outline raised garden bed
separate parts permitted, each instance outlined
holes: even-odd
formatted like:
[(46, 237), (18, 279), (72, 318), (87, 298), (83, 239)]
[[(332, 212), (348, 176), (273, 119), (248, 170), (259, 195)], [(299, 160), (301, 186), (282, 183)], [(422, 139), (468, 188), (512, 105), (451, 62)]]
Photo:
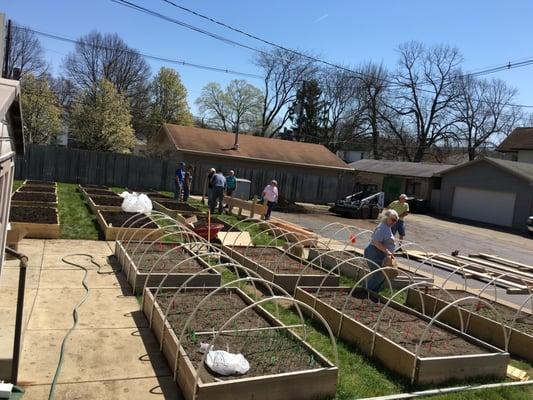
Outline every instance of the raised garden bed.
[[(122, 270), (133, 289), (134, 293), (141, 293), (145, 285), (149, 287), (158, 287), (167, 275), (162, 287), (179, 287), (193, 275), (203, 270), (205, 271), (197, 275), (186, 286), (204, 287), (213, 287), (220, 286), (221, 276), (215, 269), (205, 270), (210, 264), (200, 258), (187, 260), (196, 254), (184, 247), (178, 247), (179, 244), (159, 242), (146, 249), (148, 245), (137, 242), (124, 242), (116, 241), (115, 246), (115, 255), (120, 262)], [(157, 265), (150, 275), (147, 283), (148, 275), (157, 260)], [(134, 256), (129, 253), (138, 248)], [(184, 261), (179, 267), (175, 266)], [(176, 249), (169, 252), (172, 248)]]
[[(440, 320), (460, 330), (461, 325), (458, 310), (462, 313), (465, 332), (501, 349), (505, 349), (505, 341), (500, 318), (502, 318), (510, 338), (508, 349), (510, 353), (533, 363), (533, 315), (528, 311), (527, 304), (518, 316), (512, 331), (510, 326), (518, 311), (519, 307), (510, 303), (503, 304), (495, 301), (488, 296), (482, 295), (482, 299), (489, 301), (501, 316), (496, 316), (491, 308), (484, 302), (473, 300), (467, 300), (445, 311), (441, 315)], [(442, 290), (425, 290), (421, 292), (410, 289), (407, 294), (406, 305), (422, 312), (422, 301), (424, 305), (424, 310), (427, 315), (435, 315), (452, 301), (450, 294), (456, 299), (478, 295), (475, 293), (463, 290), (447, 290), (448, 294)]]
[(80, 183), (79, 188), (84, 189), (94, 189), (107, 190), (111, 189), (109, 187), (105, 185), (89, 184), (81, 184)]
[(168, 215), (172, 218), (176, 218), (176, 215), (180, 215), (186, 218), (195, 215), (204, 215), (206, 214), (199, 209), (186, 203), (170, 199), (166, 200), (159, 198), (153, 200), (153, 209), (159, 211)]
[(56, 187), (56, 182), (52, 181), (34, 180), (26, 180), (23, 183), (23, 185), (44, 186), (47, 187)]
[[(329, 398), (335, 396), (338, 370), (334, 365), (290, 330), (276, 328), (284, 325), (260, 306), (256, 306), (241, 314), (219, 337), (214, 345), (214, 349), (243, 354), (250, 364), (250, 369), (246, 375), (222, 377), (204, 367), (200, 368), (195, 400), (228, 400), (233, 399), (276, 400), (300, 400)], [(221, 328), (225, 322), (239, 311), (252, 304), (253, 300), (237, 288), (227, 288), (211, 296), (198, 311), (182, 342), (178, 344), (178, 338), (187, 318), (211, 289), (187, 288), (178, 295), (174, 304), (169, 303), (176, 290), (163, 290), (155, 302), (153, 290), (146, 288), (142, 310), (152, 322), (152, 328), (159, 342), (163, 341), (163, 352), (171, 368), (176, 374), (178, 384), (187, 400), (193, 400), (196, 371), (202, 360), (202, 354), (198, 352), (200, 342), (210, 342), (213, 338), (213, 331)], [(170, 304), (171, 308), (168, 319), (163, 324), (164, 312)]]
[(126, 190), (128, 190), (130, 192), (143, 193), (147, 194), (152, 193), (158, 193), (158, 191), (153, 189), (139, 188), (134, 188), (136, 187), (130, 188), (132, 187), (127, 187)]
[(265, 280), (275, 283), (290, 293), (294, 292), (297, 283), (301, 286), (312, 286), (316, 287), (322, 284), (325, 286), (337, 286), (339, 283), (339, 275), (334, 273), (328, 275), (328, 271), (315, 264), (309, 265), (309, 262), (294, 255), (285, 253), (280, 249), (276, 247), (252, 246), (248, 247), (242, 246), (222, 246), (223, 250), (231, 257), (242, 265), (255, 271)]
[(417, 355), (416, 350), (423, 331), (427, 328), (431, 319), (412, 309), (392, 301), (384, 312), (376, 334), (373, 329), (380, 313), (388, 299), (361, 288), (357, 288), (349, 299), (343, 313), (340, 313), (351, 288), (322, 288), (317, 297), (317, 289), (298, 287), (294, 297), (311, 306), (321, 314), (340, 337), (358, 347), (362, 353), (381, 362), (387, 368), (409, 379), (415, 384), (434, 384), (448, 381), (482, 377), (490, 377), (505, 378), (510, 355), (490, 345), (438, 321), (430, 327)]
[[(96, 216), (99, 224), (104, 234), (106, 240), (110, 241), (118, 239), (131, 240), (140, 239), (144, 238), (154, 240), (161, 236), (163, 232), (159, 226), (154, 221), (143, 218), (145, 216), (139, 214), (120, 211), (106, 211), (96, 210)], [(127, 224), (127, 226), (122, 227), (128, 219), (135, 216)], [(143, 228), (139, 228), (146, 224)]]
[(25, 232), (25, 237), (30, 238), (43, 238), (52, 239), (59, 238), (60, 234), (60, 228), (58, 216), (56, 208), (40, 206), (35, 207), (27, 206), (23, 206), (11, 205), (9, 220), (13, 231)]
[[(315, 260), (315, 262), (325, 268), (330, 270), (340, 264), (340, 266), (335, 272), (347, 277), (359, 280), (369, 273), (370, 271), (365, 260), (363, 259), (349, 260), (353, 258), (360, 256), (359, 253), (347, 251), (330, 251), (314, 248), (309, 248), (308, 260)], [(410, 272), (401, 268), (397, 268), (398, 275), (391, 279), (391, 284), (393, 289), (399, 289), (415, 282), (419, 282), (423, 281), (432, 283), (433, 279), (424, 275)], [(388, 287), (387, 282), (384, 287)]]
[(54, 193), (31, 192), (23, 192), (17, 191), (12, 194), (11, 201), (12, 199), (12, 204), (16, 205), (39, 206), (39, 205), (53, 207), (57, 207), (57, 197)]
[(117, 196), (119, 195), (110, 190), (102, 189), (85, 189), (84, 187), (83, 192), (88, 196), (96, 195), (103, 196)]
[(26, 184), (21, 186), (18, 190), (20, 192), (30, 192), (49, 193), (56, 194), (56, 187), (54, 186), (43, 186), (30, 184)]
[(94, 214), (96, 210), (115, 211), (120, 211), (124, 199), (119, 196), (90, 196), (86, 198), (89, 205)]

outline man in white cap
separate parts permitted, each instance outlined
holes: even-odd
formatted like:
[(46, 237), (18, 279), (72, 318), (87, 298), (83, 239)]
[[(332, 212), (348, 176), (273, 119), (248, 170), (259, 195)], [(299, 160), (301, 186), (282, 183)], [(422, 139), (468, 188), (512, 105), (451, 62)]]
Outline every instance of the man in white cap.
[(267, 212), (265, 215), (265, 220), (269, 220), (271, 216), (271, 213), (274, 207), (278, 200), (279, 194), (277, 184), (278, 186), (277, 180), (272, 180), (271, 183), (264, 188), (262, 194), (263, 199), (267, 201)]
[(395, 225), (393, 225), (391, 229), (394, 236), (398, 231), (400, 244), (403, 240), (405, 236), (405, 224), (404, 219), (409, 213), (409, 205), (407, 202), (407, 194), (401, 194), (398, 199), (389, 204), (388, 208), (397, 212), (399, 218)]

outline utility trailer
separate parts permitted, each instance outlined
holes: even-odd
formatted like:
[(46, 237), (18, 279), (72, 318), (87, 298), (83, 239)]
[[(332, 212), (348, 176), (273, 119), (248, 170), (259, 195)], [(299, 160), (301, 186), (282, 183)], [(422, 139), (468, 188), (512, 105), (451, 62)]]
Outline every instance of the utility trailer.
[(337, 200), (333, 206), (328, 210), (331, 212), (346, 217), (362, 219), (376, 219), (384, 207), (384, 192), (378, 191), (377, 185), (358, 185), (356, 192), (340, 200)]

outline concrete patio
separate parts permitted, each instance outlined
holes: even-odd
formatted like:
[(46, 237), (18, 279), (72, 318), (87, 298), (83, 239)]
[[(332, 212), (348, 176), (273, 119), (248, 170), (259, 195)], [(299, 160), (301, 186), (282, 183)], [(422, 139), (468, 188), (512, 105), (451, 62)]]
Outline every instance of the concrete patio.
[[(70, 257), (69, 260), (81, 264), (89, 269), (87, 283), (90, 290), (87, 300), (79, 309), (79, 322), (66, 344), (64, 360), (56, 389), (56, 399), (180, 399), (180, 394), (145, 318), (139, 310), (139, 305), (120, 272), (116, 271), (108, 258), (113, 254), (112, 243), (92, 241), (56, 240), (24, 240), (18, 249), (29, 257), (25, 305), (25, 327), (19, 377), (19, 385), (25, 389), (24, 399), (35, 400), (47, 399), (51, 384), (59, 359), (61, 342), (73, 323), (72, 310), (85, 293), (82, 283), (84, 271), (61, 261), (62, 257), (76, 253), (90, 253), (102, 267), (100, 274), (87, 256)], [(0, 317), (10, 323), (0, 327), (0, 357), (5, 358), (12, 350), (13, 326), (18, 276), (18, 261), (12, 260), (7, 262), (0, 279)]]

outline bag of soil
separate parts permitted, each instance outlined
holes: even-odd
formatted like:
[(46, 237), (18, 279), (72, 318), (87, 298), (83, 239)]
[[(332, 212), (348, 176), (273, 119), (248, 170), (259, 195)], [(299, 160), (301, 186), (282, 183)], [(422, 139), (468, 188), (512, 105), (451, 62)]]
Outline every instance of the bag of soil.
[(150, 213), (152, 210), (152, 203), (150, 199), (145, 194), (131, 193), (125, 191), (119, 195), (124, 199), (121, 206), (122, 210), (126, 212), (143, 213)]
[(249, 371), (250, 367), (249, 363), (242, 354), (233, 354), (225, 351), (217, 350), (210, 350), (206, 356), (205, 363), (212, 371), (223, 376), (238, 375), (246, 374)]

